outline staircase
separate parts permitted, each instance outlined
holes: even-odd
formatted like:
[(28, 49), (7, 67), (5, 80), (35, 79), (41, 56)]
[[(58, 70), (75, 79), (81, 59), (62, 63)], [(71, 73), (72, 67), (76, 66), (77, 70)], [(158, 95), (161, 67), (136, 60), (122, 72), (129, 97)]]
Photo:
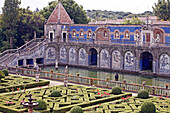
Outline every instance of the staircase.
[(0, 54), (0, 65), (2, 66), (6, 66), (4, 65), (8, 62), (6, 61), (10, 62), (8, 61), (11, 60), (15, 59), (18, 55), (19, 54), (26, 54), (27, 52), (27, 55), (29, 50), (29, 53), (40, 45), (47, 41), (47, 39), (37, 38), (35, 38), (33, 39), (27, 43), (17, 49), (10, 49), (5, 51)]

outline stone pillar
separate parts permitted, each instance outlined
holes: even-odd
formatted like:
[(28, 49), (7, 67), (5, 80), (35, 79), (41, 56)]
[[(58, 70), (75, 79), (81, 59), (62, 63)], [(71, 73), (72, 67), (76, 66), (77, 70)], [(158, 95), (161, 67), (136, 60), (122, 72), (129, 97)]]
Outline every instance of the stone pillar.
[(139, 43), (139, 46), (143, 46), (143, 31), (141, 31), (141, 39)]
[(23, 59), (23, 65), (24, 67), (28, 64), (26, 64), (26, 59)]

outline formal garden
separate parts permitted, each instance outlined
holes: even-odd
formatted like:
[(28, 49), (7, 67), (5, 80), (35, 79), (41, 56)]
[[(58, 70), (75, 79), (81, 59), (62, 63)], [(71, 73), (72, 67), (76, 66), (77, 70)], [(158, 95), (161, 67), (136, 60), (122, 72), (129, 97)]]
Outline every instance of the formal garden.
[[(123, 92), (120, 87), (116, 86), (113, 87), (112, 90), (102, 88), (98, 88), (93, 86), (87, 86), (68, 84), (66, 88), (65, 85), (53, 86), (49, 86), (49, 81), (43, 80), (36, 82), (37, 79), (24, 76), (14, 75), (8, 75), (8, 71), (0, 71), (1, 78), (1, 85), (0, 89), (1, 93), (0, 98), (0, 112), (11, 113), (19, 113), (28, 112), (28, 109), (23, 106), (24, 103), (30, 101), (30, 93), (32, 96), (33, 102), (38, 102), (39, 106), (33, 109), (34, 112), (49, 113), (106, 113), (169, 113), (170, 105), (170, 99), (163, 97), (149, 96), (148, 91), (142, 89), (138, 92), (137, 96), (132, 96), (133, 93)], [(26, 88), (34, 88), (36, 89), (29, 90)], [(41, 87), (45, 85), (47, 87)]]
[(12, 75), (10, 74), (9, 76), (8, 71), (9, 70), (5, 70), (5, 69), (1, 71), (0, 72), (0, 81), (1, 79), (0, 86), (0, 93), (7, 92), (14, 92), (20, 90), (25, 90), (29, 88), (33, 88), (35, 87), (48, 85), (50, 82), (51, 81), (43, 80), (40, 79), (39, 82), (36, 82), (36, 78), (27, 77), (27, 76)]

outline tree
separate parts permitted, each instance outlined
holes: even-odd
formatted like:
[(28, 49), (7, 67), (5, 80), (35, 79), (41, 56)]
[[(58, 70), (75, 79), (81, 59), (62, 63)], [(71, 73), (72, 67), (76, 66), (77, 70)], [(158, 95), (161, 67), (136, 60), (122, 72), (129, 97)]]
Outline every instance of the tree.
[(153, 7), (154, 14), (159, 17), (160, 20), (162, 20), (166, 21), (170, 20), (170, 1), (168, 0), (158, 0), (158, 3), (155, 3), (155, 7)]
[(140, 24), (140, 25), (145, 23), (143, 22), (136, 17), (132, 17), (134, 18), (131, 20), (124, 20), (126, 21), (122, 24)]
[(25, 8), (27, 9), (23, 8), (20, 8), (19, 13), (19, 18), (17, 30), (17, 37), (18, 37), (15, 43), (15, 45), (19, 47), (20, 46), (24, 44), (26, 42), (24, 41), (28, 41), (32, 39), (33, 39), (34, 35), (34, 32), (36, 32), (37, 37), (41, 37), (43, 35), (43, 31), (45, 19), (42, 15), (37, 12), (31, 12), (33, 11), (29, 10), (29, 7)]
[[(73, 19), (75, 24), (87, 24), (89, 21), (87, 18), (86, 12), (83, 10), (83, 6), (80, 5), (80, 7), (77, 3), (76, 4), (74, 0), (62, 0), (62, 3), (64, 7), (71, 19)], [(52, 2), (50, 2), (48, 7), (42, 8), (44, 9), (40, 11), (40, 15), (41, 13), (47, 20), (56, 6), (58, 4), (54, 1)]]
[(18, 13), (20, 2), (17, 0), (5, 0), (4, 7), (2, 8), (3, 12), (2, 17), (2, 24), (3, 28), (5, 28), (4, 34), (5, 34), (8, 39), (10, 43), (10, 47), (13, 48), (13, 38), (16, 32), (17, 24), (19, 17), (18, 19), (19, 15), (19, 11)]

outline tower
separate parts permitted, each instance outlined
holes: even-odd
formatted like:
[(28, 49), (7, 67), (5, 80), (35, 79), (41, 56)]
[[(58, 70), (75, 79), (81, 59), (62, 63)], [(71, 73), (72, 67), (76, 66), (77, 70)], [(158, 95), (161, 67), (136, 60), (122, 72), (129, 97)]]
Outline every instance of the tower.
[(57, 6), (56, 6), (48, 19), (46, 24), (45, 25), (45, 35), (49, 40), (51, 42), (67, 42), (67, 27), (69, 24), (73, 24), (73, 22), (66, 11), (61, 2), (61, 0), (58, 0), (58, 2)]

